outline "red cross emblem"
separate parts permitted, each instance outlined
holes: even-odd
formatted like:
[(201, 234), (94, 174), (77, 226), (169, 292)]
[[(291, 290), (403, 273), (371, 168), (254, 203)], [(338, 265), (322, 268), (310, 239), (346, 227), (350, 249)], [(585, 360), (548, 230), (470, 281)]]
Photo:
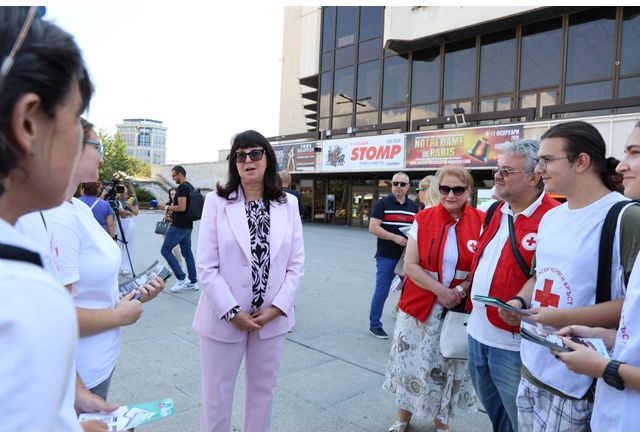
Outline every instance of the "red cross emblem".
[(541, 307), (546, 307), (550, 306), (554, 307), (558, 307), (560, 296), (552, 293), (553, 281), (549, 279), (545, 279), (544, 284), (543, 290), (535, 290), (535, 300), (539, 302)]
[(521, 243), (522, 247), (526, 250), (530, 251), (534, 251), (536, 249), (537, 245), (537, 234), (535, 233), (528, 233), (522, 238)]
[(469, 240), (467, 243), (467, 247), (470, 252), (474, 253), (476, 252), (478, 248), (478, 244), (476, 240)]

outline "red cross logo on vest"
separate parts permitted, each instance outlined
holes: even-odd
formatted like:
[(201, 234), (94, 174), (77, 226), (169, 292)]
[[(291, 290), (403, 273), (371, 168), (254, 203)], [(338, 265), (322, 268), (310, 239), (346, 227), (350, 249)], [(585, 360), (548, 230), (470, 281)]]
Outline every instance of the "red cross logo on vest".
[(558, 307), (560, 296), (552, 293), (553, 281), (549, 279), (545, 279), (544, 284), (543, 290), (535, 290), (535, 300), (539, 302), (541, 307), (547, 307), (551, 306), (554, 307)]
[(468, 250), (472, 253), (474, 253), (477, 251), (478, 245), (477, 241), (475, 240), (470, 240), (467, 242), (467, 246)]
[(521, 243), (522, 247), (526, 250), (530, 251), (534, 251), (536, 249), (537, 245), (537, 234), (535, 233), (528, 233), (522, 238)]

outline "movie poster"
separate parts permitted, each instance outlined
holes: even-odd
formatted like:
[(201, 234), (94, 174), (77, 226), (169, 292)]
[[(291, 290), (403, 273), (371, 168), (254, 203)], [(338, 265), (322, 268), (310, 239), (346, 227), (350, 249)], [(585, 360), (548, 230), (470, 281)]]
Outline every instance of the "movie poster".
[(284, 170), (295, 173), (296, 172), (311, 172), (315, 171), (315, 149), (319, 142), (306, 142), (304, 143), (285, 144), (279, 145), (273, 145), (274, 151), (275, 152), (279, 171)]
[(485, 128), (479, 127), (463, 129), (430, 131), (407, 135), (406, 158), (406, 168), (436, 169), (446, 165), (460, 165), (470, 168), (492, 167), (497, 166), (498, 148), (503, 144), (507, 144), (522, 137), (523, 125), (512, 125), (510, 126)]
[(324, 141), (322, 148), (323, 152), (322, 171), (327, 172), (383, 170), (396, 170), (404, 167), (404, 135), (397, 134), (390, 135), (348, 138)]

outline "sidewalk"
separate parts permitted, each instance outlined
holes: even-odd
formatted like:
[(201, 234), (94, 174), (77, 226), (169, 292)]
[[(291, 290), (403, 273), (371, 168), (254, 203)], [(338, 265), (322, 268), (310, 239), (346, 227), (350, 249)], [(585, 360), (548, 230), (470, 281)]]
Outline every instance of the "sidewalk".
[[(375, 277), (375, 238), (364, 229), (304, 224), (306, 259), (305, 274), (296, 303), (296, 327), (287, 340), (274, 399), (272, 429), (276, 431), (386, 431), (395, 413), (394, 397), (381, 389), (391, 340), (379, 340), (368, 334), (368, 313)], [(124, 329), (122, 351), (112, 382), (109, 400), (115, 403), (132, 403), (167, 398), (174, 398), (177, 413), (174, 417), (142, 427), (139, 431), (198, 431), (200, 412), (200, 374), (198, 336), (190, 327), (200, 292), (189, 291), (177, 293), (164, 292), (146, 306), (139, 323)], [(156, 260), (164, 261), (159, 252), (163, 237), (153, 234), (156, 222), (161, 219), (160, 213), (144, 211), (136, 219), (135, 269), (139, 272)], [(452, 431), (492, 431), (489, 419), (484, 413), (462, 414), (451, 421)], [(242, 430), (244, 371), (240, 371), (237, 382), (232, 423), (233, 430)], [(389, 298), (382, 319), (386, 330), (392, 335), (395, 319), (391, 311), (397, 298)], [(415, 418), (410, 425), (410, 431), (434, 431), (431, 420)], [(192, 237), (194, 250), (197, 242), (197, 226)], [(167, 284), (173, 285), (174, 277)]]

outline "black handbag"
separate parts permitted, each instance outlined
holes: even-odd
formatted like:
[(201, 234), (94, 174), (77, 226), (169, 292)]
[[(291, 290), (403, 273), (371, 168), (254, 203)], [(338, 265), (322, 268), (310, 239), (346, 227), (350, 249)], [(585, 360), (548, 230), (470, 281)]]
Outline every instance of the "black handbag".
[(165, 235), (170, 227), (171, 223), (168, 221), (162, 220), (164, 221), (158, 221), (156, 224), (155, 233)]

